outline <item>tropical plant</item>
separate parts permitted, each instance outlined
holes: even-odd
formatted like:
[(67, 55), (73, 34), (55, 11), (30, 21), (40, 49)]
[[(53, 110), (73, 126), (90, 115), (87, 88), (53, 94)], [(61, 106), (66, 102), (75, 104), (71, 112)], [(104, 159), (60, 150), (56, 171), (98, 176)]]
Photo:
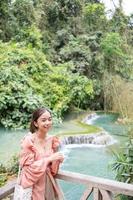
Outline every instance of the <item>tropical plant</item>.
[[(118, 153), (115, 153), (115, 157), (116, 161), (113, 163), (112, 168), (112, 169), (116, 171), (116, 179), (119, 181), (129, 183), (131, 183), (132, 185), (133, 181), (133, 133), (132, 129), (130, 129), (129, 134), (129, 140), (128, 142), (122, 151)], [(121, 195), (120, 194), (120, 198), (123, 200), (132, 200), (132, 197)]]

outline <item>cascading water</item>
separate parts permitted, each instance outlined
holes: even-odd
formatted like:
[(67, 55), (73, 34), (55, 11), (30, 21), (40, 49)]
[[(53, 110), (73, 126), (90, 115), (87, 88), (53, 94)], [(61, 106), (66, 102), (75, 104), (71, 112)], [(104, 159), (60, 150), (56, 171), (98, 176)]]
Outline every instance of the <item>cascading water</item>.
[(63, 138), (62, 141), (62, 145), (77, 144), (88, 144), (88, 146), (94, 145), (98, 146), (97, 145), (107, 146), (105, 145), (111, 145), (115, 142), (117, 141), (115, 140), (114, 140), (112, 136), (110, 136), (107, 132), (103, 131), (102, 132), (95, 134), (86, 135), (82, 135), (68, 136)]
[[(65, 146), (63, 145), (77, 144), (81, 145), (82, 144), (88, 144), (88, 146), (95, 146), (95, 144), (97, 148), (97, 144), (99, 146), (104, 146), (111, 145), (117, 142), (108, 132), (103, 129), (103, 130), (96, 134), (97, 133), (91, 134), (81, 135), (65, 136), (62, 141), (62, 145)], [(95, 113), (94, 113), (92, 114), (91, 114), (85, 118), (82, 122), (86, 123), (87, 124), (93, 124), (94, 121), (100, 117), (100, 116)]]

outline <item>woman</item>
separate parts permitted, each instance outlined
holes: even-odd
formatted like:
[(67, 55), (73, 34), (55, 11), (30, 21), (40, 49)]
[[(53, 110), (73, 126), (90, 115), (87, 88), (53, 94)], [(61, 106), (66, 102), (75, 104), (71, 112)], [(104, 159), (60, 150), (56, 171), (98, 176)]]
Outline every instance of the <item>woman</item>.
[(41, 109), (38, 109), (33, 113), (30, 128), (30, 133), (23, 138), (21, 146), (22, 148), (20, 155), (20, 165), (22, 169), (20, 177), (20, 185), (24, 188), (32, 187), (32, 200), (63, 200), (63, 196), (61, 195), (61, 191), (54, 177), (58, 171), (59, 165), (63, 160), (63, 156), (60, 152), (56, 152), (59, 145), (59, 141), (57, 137), (53, 136), (48, 136), (48, 132), (52, 125), (52, 119), (50, 111), (44, 108), (39, 108)]

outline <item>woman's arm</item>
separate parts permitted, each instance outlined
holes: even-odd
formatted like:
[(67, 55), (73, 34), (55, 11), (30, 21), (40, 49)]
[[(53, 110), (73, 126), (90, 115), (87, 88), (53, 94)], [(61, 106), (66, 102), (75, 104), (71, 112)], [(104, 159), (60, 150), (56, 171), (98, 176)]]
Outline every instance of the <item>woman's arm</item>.
[[(52, 175), (55, 176), (58, 172), (60, 164), (61, 163), (63, 162), (64, 158), (62, 154), (61, 155), (60, 159), (52, 162), (50, 168)], [(54, 152), (58, 152), (58, 149), (60, 145), (60, 141), (58, 137), (54, 136), (53, 139), (52, 147)]]
[(24, 188), (27, 187), (29, 187), (36, 183), (45, 172), (50, 161), (48, 157), (45, 157), (41, 159), (36, 160), (35, 158), (36, 156), (36, 151), (33, 144), (32, 137), (30, 136), (28, 136), (24, 138), (21, 144), (22, 149), (21, 150), (19, 163), (22, 168), (20, 180), (21, 180), (20, 183)]

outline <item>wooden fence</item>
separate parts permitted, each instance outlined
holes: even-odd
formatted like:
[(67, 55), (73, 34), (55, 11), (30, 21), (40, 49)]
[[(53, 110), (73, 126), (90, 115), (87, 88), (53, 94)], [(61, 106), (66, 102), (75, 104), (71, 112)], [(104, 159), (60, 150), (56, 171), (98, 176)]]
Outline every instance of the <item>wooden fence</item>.
[[(113, 200), (115, 195), (120, 194), (121, 194), (133, 197), (133, 185), (131, 184), (124, 183), (107, 179), (103, 178), (96, 177), (92, 176), (84, 175), (79, 173), (75, 173), (67, 171), (59, 171), (59, 172), (56, 176), (57, 179), (63, 180), (68, 182), (72, 182), (78, 184), (82, 184), (86, 186), (86, 188), (81, 197), (80, 200), (85, 200), (89, 199), (90, 195), (93, 194), (93, 200)], [(5, 198), (9, 195), (13, 193), (16, 180), (15, 180), (11, 182), (10, 182), (5, 186), (1, 188), (0, 189), (0, 200)]]

